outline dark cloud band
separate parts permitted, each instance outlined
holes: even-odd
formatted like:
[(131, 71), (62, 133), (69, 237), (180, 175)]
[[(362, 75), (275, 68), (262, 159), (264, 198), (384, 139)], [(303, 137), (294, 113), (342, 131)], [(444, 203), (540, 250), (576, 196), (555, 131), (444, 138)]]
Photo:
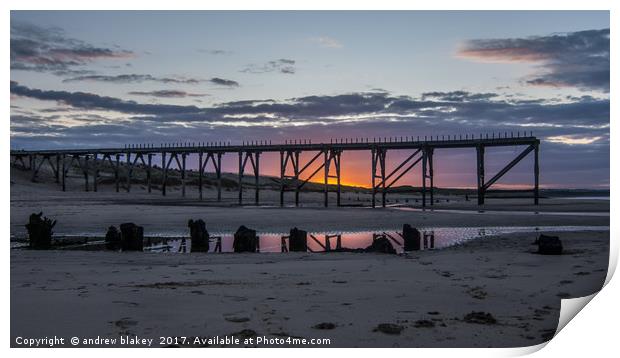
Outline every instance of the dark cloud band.
[(459, 52), (459, 56), (479, 61), (502, 62), (527, 62), (540, 63), (544, 70), (525, 80), (529, 85), (563, 87), (574, 87), (599, 90), (609, 93), (610, 77), (610, 29), (600, 29), (525, 38), (474, 40), (468, 41)]

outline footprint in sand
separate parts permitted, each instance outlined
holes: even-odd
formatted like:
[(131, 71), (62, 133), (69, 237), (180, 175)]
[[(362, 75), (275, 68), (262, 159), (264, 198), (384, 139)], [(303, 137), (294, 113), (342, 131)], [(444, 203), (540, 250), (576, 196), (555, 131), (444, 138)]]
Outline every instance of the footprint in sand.
[(139, 304), (135, 302), (125, 301), (112, 301), (112, 303), (117, 304), (125, 305), (128, 306), (135, 307), (139, 306)]
[(225, 320), (229, 322), (240, 323), (246, 322), (250, 321), (250, 318), (248, 317), (233, 315), (229, 315), (225, 314), (224, 317)]
[(111, 321), (112, 324), (121, 330), (121, 334), (128, 334), (130, 333), (128, 329), (131, 327), (138, 325), (138, 321), (133, 320), (129, 317), (125, 317), (115, 321)]

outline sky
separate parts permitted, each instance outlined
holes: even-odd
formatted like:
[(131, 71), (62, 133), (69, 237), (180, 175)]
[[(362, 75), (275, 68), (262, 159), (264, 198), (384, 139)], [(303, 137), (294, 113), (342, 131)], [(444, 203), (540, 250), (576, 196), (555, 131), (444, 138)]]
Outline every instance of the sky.
[[(333, 138), (405, 137), (530, 132), (541, 139), (541, 187), (609, 189), (609, 73), (609, 12), (605, 11), (328, 11), (324, 12), (256, 11), (196, 11), (188, 12), (126, 11), (11, 11), (11, 149), (118, 147), (127, 144), (267, 140), (275, 143), (293, 140), (329, 141)], [(435, 155), (435, 184), (442, 187), (476, 187), (474, 150), (436, 150)], [(370, 153), (345, 153), (342, 159), (343, 183), (370, 186)], [(533, 159), (530, 155), (499, 182), (498, 187), (531, 187)], [(490, 177), (524, 149), (508, 147), (486, 151), (487, 172)], [(278, 155), (265, 154), (261, 161), (261, 173), (279, 176)], [(394, 167), (411, 153), (396, 151), (388, 153), (389, 166)], [(404, 177), (399, 184), (421, 185), (419, 168)], [(225, 160), (225, 170), (235, 172), (236, 160)]]

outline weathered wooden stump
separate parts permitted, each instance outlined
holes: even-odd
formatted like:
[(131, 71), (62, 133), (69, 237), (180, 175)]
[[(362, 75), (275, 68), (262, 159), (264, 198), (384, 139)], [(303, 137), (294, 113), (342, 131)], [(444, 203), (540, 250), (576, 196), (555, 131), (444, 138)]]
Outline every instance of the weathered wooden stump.
[(121, 237), (121, 247), (122, 251), (143, 251), (143, 227), (136, 225), (133, 223), (124, 223), (120, 225)]
[(421, 239), (421, 235), (420, 231), (412, 227), (408, 224), (403, 224), (403, 233), (404, 247), (404, 251), (416, 251), (421, 249), (420, 244)]
[(242, 225), (237, 230), (234, 235), (233, 248), (234, 252), (259, 252), (259, 239), (256, 234), (256, 231), (248, 228)]
[(47, 249), (51, 248), (51, 242), (53, 233), (52, 228), (56, 225), (56, 221), (43, 216), (42, 212), (36, 214), (34, 213), (30, 215), (28, 224), (25, 225), (28, 232), (29, 240), (29, 247), (33, 249)]
[(289, 251), (294, 252), (307, 252), (307, 232), (303, 230), (300, 230), (295, 227), (290, 230), (289, 243)]
[(208, 231), (207, 231), (205, 222), (203, 220), (199, 219), (195, 221), (191, 219), (188, 222), (188, 226), (190, 230), (191, 244), (191, 252), (208, 252), (210, 247), (209, 244), (210, 237)]
[(106, 233), (105, 240), (105, 245), (107, 250), (119, 250), (121, 247), (121, 234), (115, 226), (110, 226), (107, 231)]
[(545, 255), (561, 255), (563, 248), (561, 240), (556, 236), (550, 236), (542, 234), (537, 238), (538, 248), (538, 253)]
[(392, 245), (390, 241), (385, 235), (382, 235), (377, 237), (373, 240), (372, 244), (364, 249), (365, 252), (372, 252), (392, 254), (396, 254), (396, 251)]

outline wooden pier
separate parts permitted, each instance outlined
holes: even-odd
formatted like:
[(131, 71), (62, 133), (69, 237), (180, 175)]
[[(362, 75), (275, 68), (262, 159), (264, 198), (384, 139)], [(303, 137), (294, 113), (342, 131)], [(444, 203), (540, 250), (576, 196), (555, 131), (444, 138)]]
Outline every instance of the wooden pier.
[[(279, 144), (273, 144), (269, 141), (255, 141), (232, 144), (228, 142), (204, 143), (172, 143), (155, 146), (151, 144), (128, 145), (123, 148), (107, 148), (48, 150), (10, 150), (11, 160), (14, 165), (20, 164), (25, 169), (31, 171), (33, 182), (42, 167), (47, 163), (54, 174), (55, 180), (65, 192), (67, 172), (75, 162), (84, 175), (84, 190), (90, 190), (89, 179), (92, 175), (92, 190), (97, 191), (100, 166), (107, 162), (114, 168), (116, 192), (120, 191), (121, 180), (125, 180), (127, 193), (131, 190), (132, 173), (135, 166), (142, 164), (146, 169), (147, 192), (152, 192), (152, 181), (153, 157), (158, 154), (161, 158), (161, 168), (163, 175), (161, 182), (161, 193), (165, 196), (168, 171), (175, 168), (181, 172), (182, 197), (186, 197), (186, 163), (189, 156), (197, 156), (199, 180), (198, 184), (199, 200), (203, 199), (203, 178), (208, 169), (215, 173), (217, 184), (217, 201), (222, 201), (222, 160), (238, 155), (238, 205), (243, 205), (243, 187), (242, 182), (247, 170), (254, 178), (254, 205), (260, 205), (260, 153), (271, 152), (280, 152), (280, 205), (284, 207), (284, 196), (287, 191), (294, 191), (295, 205), (299, 206), (301, 189), (322, 171), (324, 190), (324, 206), (328, 207), (329, 179), (335, 179), (336, 205), (341, 206), (341, 154), (346, 151), (369, 151), (370, 163), (369, 168), (372, 186), (372, 207), (377, 206), (376, 195), (381, 194), (381, 206), (386, 207), (386, 196), (392, 187), (407, 173), (417, 165), (421, 165), (422, 206), (433, 205), (434, 187), (433, 154), (436, 149), (470, 148), (476, 151), (476, 161), (478, 205), (484, 204), (485, 194), (489, 188), (530, 153), (534, 152), (533, 185), (533, 198), (536, 205), (539, 200), (539, 150), (540, 140), (533, 136), (518, 132), (475, 136), (471, 135), (450, 136), (371, 138), (352, 138), (333, 140), (328, 143), (313, 143), (309, 140), (294, 140)], [(490, 179), (485, 180), (485, 147), (526, 146), (526, 148)], [(410, 151), (410, 155), (391, 172), (387, 172), (388, 151)], [(300, 160), (301, 152), (313, 153), (313, 157), (304, 164)], [(126, 164), (126, 178), (120, 177), (121, 162)], [(309, 168), (315, 163), (320, 164), (311, 174)], [(299, 177), (309, 173), (303, 180)]]

